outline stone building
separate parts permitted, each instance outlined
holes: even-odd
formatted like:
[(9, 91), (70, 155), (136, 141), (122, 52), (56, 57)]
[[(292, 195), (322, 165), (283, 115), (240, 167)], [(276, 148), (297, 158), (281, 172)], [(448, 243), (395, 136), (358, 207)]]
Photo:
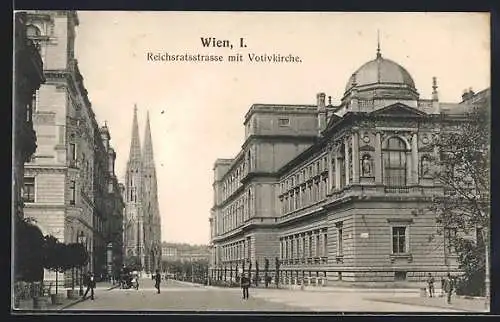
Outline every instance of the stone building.
[(13, 213), (23, 219), (23, 193), (29, 195), (33, 193), (33, 190), (23, 191), (24, 171), (24, 163), (29, 160), (35, 152), (37, 147), (36, 140), (36, 134), (33, 127), (33, 106), (36, 101), (36, 94), (41, 85), (45, 82), (42, 59), (35, 43), (27, 37), (27, 22), (26, 13), (22, 12), (15, 13), (14, 40), (14, 78), (13, 131)]
[(163, 242), (161, 247), (162, 249), (162, 261), (179, 261), (183, 262), (202, 261), (208, 261), (210, 254), (209, 249), (207, 245), (193, 245), (183, 244), (169, 243)]
[(148, 112), (147, 117), (143, 150), (141, 150), (137, 117), (137, 107), (134, 105), (134, 114), (133, 119), (130, 152), (126, 170), (125, 181), (125, 188), (124, 192), (126, 205), (123, 225), (124, 237), (124, 255), (130, 258), (135, 257), (138, 261), (145, 272), (151, 272), (156, 270), (160, 266), (161, 258), (161, 223), (157, 191), (157, 180), (154, 161), (154, 157), (151, 132)]
[(40, 85), (46, 81), (43, 74), (43, 63), (37, 47), (27, 36), (27, 22), (25, 13), (20, 12), (14, 14), (14, 55), (13, 78), (14, 92), (12, 114), (13, 125), (12, 138), (12, 201), (11, 208), (12, 212), (13, 242), (14, 249), (12, 262), (13, 264), (14, 280), (26, 278), (26, 273), (23, 269), (23, 248), (30, 246), (29, 241), (27, 245), (19, 241), (26, 237), (23, 233), (25, 225), (21, 221), (24, 217), (23, 204), (23, 197), (33, 194), (33, 190), (24, 190), (24, 163), (30, 159), (37, 149), (36, 136), (33, 125), (33, 102)]
[[(444, 247), (446, 237), (430, 238), (437, 233), (435, 215), (424, 211), (432, 196), (442, 193), (442, 188), (431, 176), (432, 168), (431, 159), (439, 154), (432, 144), (441, 127), (456, 124), (465, 118), (470, 104), (440, 102), (436, 77), (429, 84), (433, 90), (431, 99), (421, 99), (411, 75), (400, 65), (382, 56), (378, 48), (375, 58), (360, 67), (348, 80), (339, 105), (332, 105), (324, 93), (317, 94), (317, 104), (304, 106), (260, 104), (252, 105), (245, 117), (245, 140), (240, 151), (234, 159), (218, 159), (214, 166), (214, 204), (210, 214), (211, 246), (210, 270), (212, 279), (222, 278), (220, 272), (252, 263), (252, 275), (257, 265), (262, 269), (267, 259), (273, 272), (277, 261), (280, 265), (280, 279), (282, 283), (325, 283), (329, 281), (367, 282), (421, 281), (429, 271), (438, 277), (457, 270), (457, 258)], [(475, 94), (468, 91), (464, 97)]]
[[(108, 183), (114, 179), (114, 154), (106, 152), (106, 146), (109, 150), (109, 141), (104, 144), (98, 124), (74, 54), (75, 30), (79, 23), (76, 11), (56, 11), (34, 10), (27, 13), (29, 38), (38, 43), (44, 66), (45, 83), (37, 92), (33, 107), (33, 124), (38, 137), (38, 146), (36, 154), (25, 164), (24, 190), (34, 192), (29, 195), (25, 194), (25, 215), (35, 218), (44, 235), (51, 234), (64, 243), (85, 243), (90, 256), (89, 264), (83, 269), (101, 273), (106, 244), (103, 240), (103, 226), (110, 214), (120, 211), (120, 202), (113, 204), (117, 208), (110, 212), (104, 210), (106, 203), (116, 199), (116, 195), (108, 192)], [(66, 282), (73, 280), (80, 281), (80, 271), (66, 274)], [(52, 274), (47, 272), (45, 278), (51, 280), (55, 278)]]

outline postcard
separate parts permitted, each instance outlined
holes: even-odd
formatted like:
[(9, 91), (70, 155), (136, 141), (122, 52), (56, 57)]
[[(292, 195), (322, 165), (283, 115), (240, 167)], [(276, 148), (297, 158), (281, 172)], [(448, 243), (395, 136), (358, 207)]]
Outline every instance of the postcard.
[(266, 312), (309, 313), (369, 312), (380, 313), (439, 312), (451, 314), (489, 312), (490, 286), (490, 18), (489, 13), (315, 12), (245, 12), (24, 10), (14, 12), (13, 197), (12, 312), (153, 312), (252, 313)]

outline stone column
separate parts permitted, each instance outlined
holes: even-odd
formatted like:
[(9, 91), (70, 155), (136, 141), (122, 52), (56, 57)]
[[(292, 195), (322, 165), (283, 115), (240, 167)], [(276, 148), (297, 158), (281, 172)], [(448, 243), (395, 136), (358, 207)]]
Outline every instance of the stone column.
[(334, 189), (340, 189), (340, 185), (341, 175), (340, 170), (339, 160), (337, 155), (335, 155), (335, 182)]
[(406, 156), (406, 164), (407, 180), (407, 184), (411, 184), (414, 182), (413, 169), (412, 155), (411, 150), (409, 154), (407, 151)]
[(411, 144), (412, 150), (412, 170), (413, 184), (417, 184), (419, 183), (418, 172), (418, 137), (417, 133), (413, 133), (412, 138), (412, 146)]
[(359, 136), (357, 132), (352, 133), (352, 155), (353, 175), (353, 183), (359, 183), (359, 172), (360, 168), (359, 151)]
[(345, 186), (348, 186), (350, 182), (350, 178), (349, 177), (350, 172), (349, 163), (350, 165), (349, 158), (350, 158), (349, 151), (349, 141), (347, 137), (344, 141), (345, 151)]
[(380, 132), (376, 132), (375, 145), (375, 163), (375, 183), (378, 184), (382, 184), (383, 180), (382, 179), (382, 161), (381, 140), (381, 134)]
[(333, 150), (329, 149), (328, 152), (327, 156), (328, 168), (328, 175), (327, 194), (328, 194), (332, 192), (334, 186), (333, 171), (332, 158)]

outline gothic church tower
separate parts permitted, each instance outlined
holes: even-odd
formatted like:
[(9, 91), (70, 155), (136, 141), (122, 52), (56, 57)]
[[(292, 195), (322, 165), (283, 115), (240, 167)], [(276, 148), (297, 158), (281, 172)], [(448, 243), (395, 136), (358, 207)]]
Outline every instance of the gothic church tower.
[(125, 250), (124, 254), (126, 257), (137, 256), (140, 260), (142, 267), (144, 267), (144, 231), (142, 193), (142, 166), (141, 149), (137, 117), (137, 107), (134, 105), (134, 112), (132, 128), (132, 133), (129, 158), (127, 164), (125, 179), (125, 204), (126, 202), (124, 221), (124, 244)]
[(145, 238), (148, 242), (146, 248), (149, 250), (147, 255), (148, 259), (146, 264), (151, 271), (155, 271), (160, 266), (161, 260), (161, 229), (158, 198), (157, 191), (157, 182), (154, 158), (152, 139), (149, 116), (149, 112), (148, 111), (145, 130), (142, 165), (143, 169), (143, 202), (144, 212), (145, 234)]
[(149, 112), (147, 115), (144, 140), (144, 144), (141, 150), (137, 117), (137, 107), (134, 107), (134, 112), (130, 153), (127, 165), (125, 195), (126, 207), (124, 219), (124, 245), (125, 249), (124, 253), (126, 257), (137, 256), (140, 260), (141, 265), (146, 272), (153, 272), (159, 267), (161, 260), (161, 224), (157, 191), (157, 183), (152, 140), (149, 117)]

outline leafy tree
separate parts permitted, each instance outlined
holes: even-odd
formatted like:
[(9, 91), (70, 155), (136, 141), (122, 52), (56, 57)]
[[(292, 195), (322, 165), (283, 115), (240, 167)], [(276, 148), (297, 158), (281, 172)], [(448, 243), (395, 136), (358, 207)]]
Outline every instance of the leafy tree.
[(28, 282), (43, 281), (43, 255), (42, 251), (43, 247), (44, 239), (43, 235), (39, 228), (28, 218), (21, 219), (19, 216), (15, 216), (15, 230), (14, 234), (15, 238), (15, 250), (14, 254), (15, 262), (14, 267), (17, 280), (22, 280)]
[(44, 268), (56, 272), (56, 295), (58, 292), (58, 273), (62, 270), (65, 265), (65, 261), (64, 254), (65, 251), (63, 247), (59, 242), (56, 237), (50, 235), (46, 235), (44, 243), (43, 250)]
[[(433, 175), (434, 179), (444, 187), (442, 195), (435, 197), (429, 209), (437, 215), (437, 222), (443, 229), (453, 229), (457, 233), (446, 236), (458, 255), (459, 267), (464, 273), (462, 285), (471, 284), (483, 275), (485, 283), (484, 288), (487, 298), (489, 297), (489, 264), (490, 196), (490, 133), (489, 129), (490, 113), (489, 94), (479, 96), (467, 106), (468, 112), (464, 117), (452, 120), (445, 124), (435, 142), (435, 146), (439, 152), (439, 157), (434, 159), (435, 167)], [(445, 230), (438, 230), (439, 234)]]

